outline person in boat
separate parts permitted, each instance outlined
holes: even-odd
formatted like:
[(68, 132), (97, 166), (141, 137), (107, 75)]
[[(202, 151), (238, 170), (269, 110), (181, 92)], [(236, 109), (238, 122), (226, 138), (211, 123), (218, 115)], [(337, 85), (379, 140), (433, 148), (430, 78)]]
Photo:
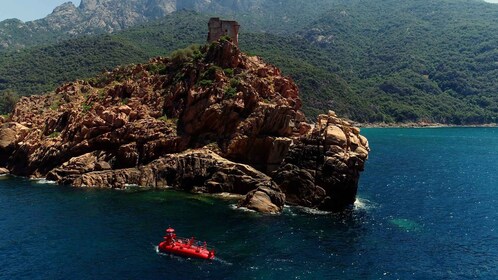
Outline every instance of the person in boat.
[(170, 228), (169, 227), (166, 231), (166, 236), (164, 236), (164, 240), (166, 241), (167, 245), (173, 245), (175, 242), (177, 237), (174, 229)]
[(194, 237), (191, 237), (188, 241), (188, 245), (189, 247), (193, 245), (195, 242), (195, 241)]

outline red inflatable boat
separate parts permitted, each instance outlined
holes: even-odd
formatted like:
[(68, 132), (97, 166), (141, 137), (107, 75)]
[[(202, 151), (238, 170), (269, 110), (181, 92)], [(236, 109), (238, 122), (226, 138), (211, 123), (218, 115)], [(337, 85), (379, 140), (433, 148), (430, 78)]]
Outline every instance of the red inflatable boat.
[(166, 236), (164, 236), (164, 240), (159, 244), (158, 249), (161, 252), (174, 254), (179, 255), (186, 257), (206, 259), (212, 259), (215, 257), (215, 253), (213, 249), (208, 249), (206, 242), (201, 243), (201, 242), (196, 241), (193, 237), (189, 239), (185, 238), (177, 237), (173, 228), (168, 228), (166, 231)]

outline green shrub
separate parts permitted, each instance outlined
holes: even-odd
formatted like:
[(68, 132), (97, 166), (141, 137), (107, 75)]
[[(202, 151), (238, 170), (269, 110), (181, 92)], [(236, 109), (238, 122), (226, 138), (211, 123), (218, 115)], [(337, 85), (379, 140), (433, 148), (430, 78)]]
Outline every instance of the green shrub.
[(0, 93), (0, 114), (7, 114), (11, 112), (12, 112), (16, 104), (19, 99), (19, 95), (15, 92), (11, 90), (7, 90), (5, 91)]
[(220, 37), (220, 41), (223, 42), (227, 41), (230, 42), (232, 41), (231, 37), (228, 35), (224, 35)]
[(204, 56), (203, 51), (202, 53), (202, 48), (201, 46), (197, 44), (194, 44), (189, 47), (189, 48), (192, 52), (192, 57), (194, 61), (198, 61), (201, 60)]
[(52, 104), (50, 107), (50, 109), (55, 111), (56, 110), (57, 110), (62, 103), (61, 100), (58, 100), (53, 103)]
[(82, 111), (85, 113), (89, 111), (93, 106), (93, 103), (91, 102), (88, 104), (86, 104), (86, 103), (82, 105)]
[(58, 138), (56, 137), (60, 136), (61, 133), (56, 131), (57, 132), (54, 132), (49, 135), (48, 134), (48, 138)]
[(168, 118), (167, 114), (162, 116), (158, 118), (158, 120), (171, 124), (176, 124), (178, 120), (177, 118)]
[(232, 87), (228, 87), (225, 91), (225, 97), (229, 98), (230, 99), (234, 98), (235, 97), (237, 93), (237, 89)]
[(213, 81), (211, 80), (201, 80), (199, 83), (199, 85), (204, 87), (209, 86), (213, 84)]
[(98, 97), (100, 101), (103, 101), (105, 98), (106, 94), (105, 89), (99, 89), (98, 92)]
[(147, 67), (147, 71), (152, 74), (157, 74), (164, 75), (166, 71), (166, 66), (163, 64), (149, 64)]
[(99, 87), (103, 84), (107, 82), (107, 77), (105, 75), (101, 74), (96, 77), (91, 78), (87, 79), (87, 81), (91, 86), (95, 87)]
[(193, 59), (196, 61), (198, 61), (202, 59), (203, 57), (204, 59), (204, 55), (201, 51), (197, 50), (195, 51), (194, 51), (193, 55)]
[(230, 68), (225, 68), (227, 69), (223, 69), (224, 72), (226, 76), (232, 77), (234, 74), (234, 69)]
[(216, 73), (224, 70), (220, 67), (215, 65), (212, 65), (200, 76), (204, 79), (209, 79), (214, 80), (216, 76)]
[(230, 80), (230, 86), (234, 88), (237, 88), (240, 84), (240, 80), (236, 79), (237, 78), (233, 78), (231, 79)]
[(189, 60), (193, 58), (196, 50), (198, 51), (198, 48), (194, 47), (189, 47), (191, 48), (180, 49), (175, 51), (171, 54), (171, 58), (173, 62), (173, 63), (178, 64)]

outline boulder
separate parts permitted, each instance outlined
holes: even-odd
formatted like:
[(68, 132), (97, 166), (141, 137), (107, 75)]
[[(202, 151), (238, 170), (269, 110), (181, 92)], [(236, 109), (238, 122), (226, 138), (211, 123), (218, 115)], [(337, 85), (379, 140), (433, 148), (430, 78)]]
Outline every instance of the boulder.
[(347, 137), (343, 130), (337, 126), (333, 125), (329, 125), (326, 129), (325, 134), (325, 144), (330, 145), (336, 145), (343, 146), (343, 147), (347, 145)]
[(0, 149), (5, 149), (10, 146), (15, 144), (17, 139), (17, 134), (15, 130), (7, 127), (2, 127), (4, 128), (0, 128)]
[(281, 212), (284, 206), (285, 200), (285, 195), (278, 186), (270, 182), (270, 184), (263, 185), (252, 191), (248, 193), (244, 199), (239, 202), (239, 207), (244, 207), (258, 212), (272, 214), (276, 214)]

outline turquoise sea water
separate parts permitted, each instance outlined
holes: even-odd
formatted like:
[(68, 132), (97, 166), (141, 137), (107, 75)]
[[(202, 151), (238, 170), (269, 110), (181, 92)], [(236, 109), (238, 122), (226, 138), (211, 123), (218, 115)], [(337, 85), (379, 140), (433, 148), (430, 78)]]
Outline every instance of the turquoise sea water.
[[(439, 129), (364, 129), (362, 133), (368, 137), (373, 151), (360, 183), (359, 202), (354, 211), (335, 215), (291, 207), (278, 216), (268, 216), (233, 209), (234, 202), (208, 196), (193, 195), (172, 191), (131, 191), (87, 190), (43, 184), (19, 178), (0, 178), (0, 279), (311, 279), (498, 279), (498, 128), (443, 128)], [(165, 228), (170, 225), (175, 227), (179, 235), (194, 236), (216, 247), (218, 259), (212, 262), (185, 259), (157, 254), (154, 247), (161, 239)]]

